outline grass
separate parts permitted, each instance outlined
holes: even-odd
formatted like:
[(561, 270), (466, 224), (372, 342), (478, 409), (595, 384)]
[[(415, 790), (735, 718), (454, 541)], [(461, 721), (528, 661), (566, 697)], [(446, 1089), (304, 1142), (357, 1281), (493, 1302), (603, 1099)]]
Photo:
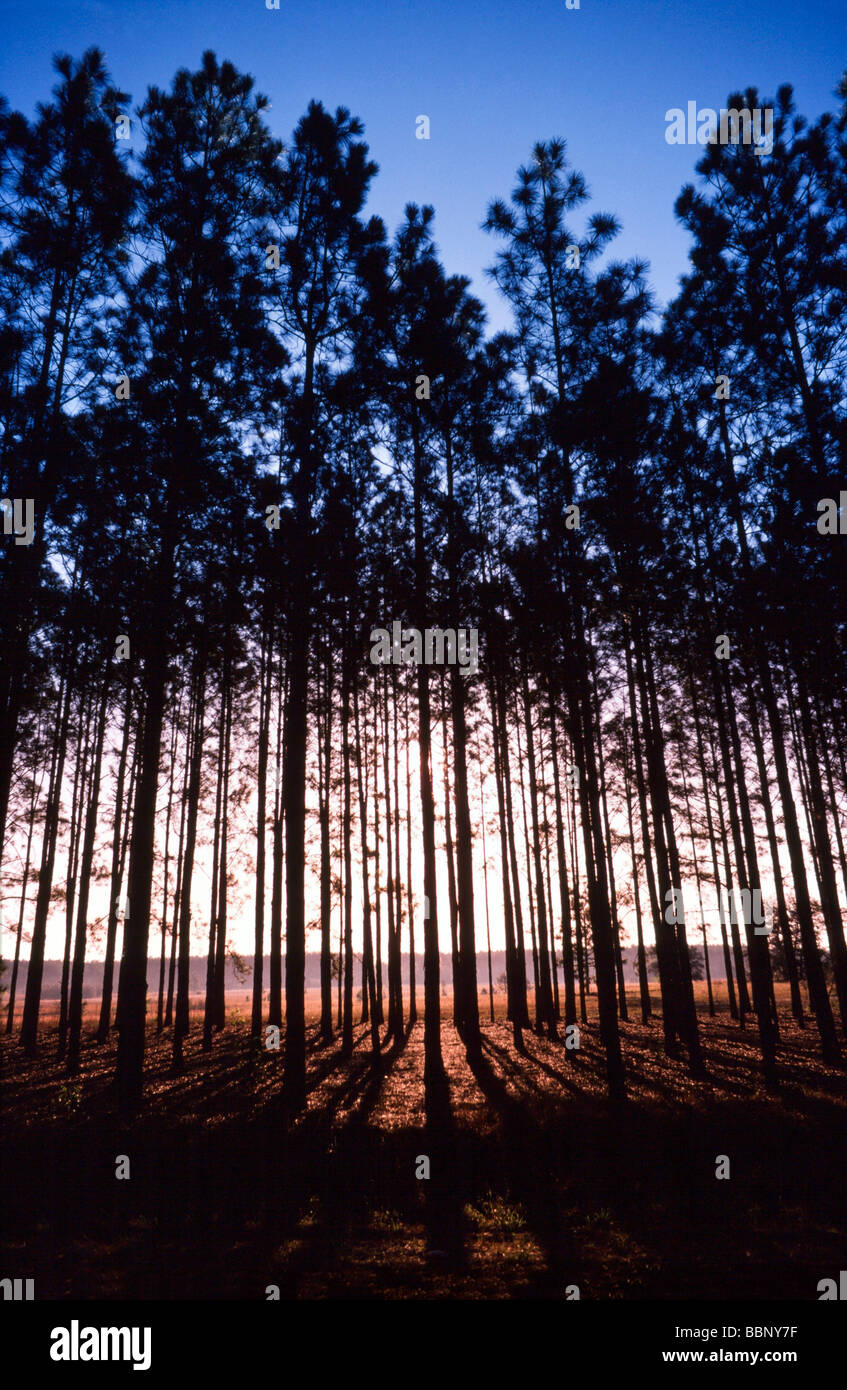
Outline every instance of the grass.
[[(115, 1037), (101, 1048), (84, 1028), (81, 1079), (69, 1081), (55, 1052), (55, 1019), (47, 1010), (38, 1059), (26, 1060), (13, 1041), (3, 1040), (4, 1179), (14, 1198), (5, 1211), (3, 1264), (35, 1276), (37, 1298), (263, 1298), (267, 1284), (279, 1284), (282, 1298), (564, 1298), (567, 1285), (579, 1284), (582, 1298), (817, 1298), (817, 1281), (843, 1266), (847, 1217), (842, 1157), (847, 1146), (847, 1104), (843, 1074), (821, 1064), (814, 1026), (799, 1030), (788, 1015), (785, 990), (779, 986), (782, 1084), (772, 1093), (763, 1084), (754, 1025), (741, 1031), (724, 1010), (710, 1019), (697, 990), (708, 1077), (694, 1080), (682, 1060), (665, 1056), (658, 1019), (645, 1028), (633, 993), (629, 1022), (620, 1025), (629, 1086), (625, 1105), (610, 1105), (593, 998), (578, 1053), (528, 1032), (524, 1056), (517, 1054), (499, 1002), (494, 1025), (483, 1010), (483, 1063), (470, 1066), (453, 1027), (442, 1025), (445, 1083), (427, 1093), (423, 1072), (423, 1027), (420, 1023), (372, 1069), (368, 1028), (356, 1023), (352, 1057), (318, 1040), (316, 998), (310, 1014), (307, 1111), (292, 1121), (280, 1106), (284, 1051), (250, 1053), (249, 994), (230, 1000), (229, 1025), (204, 1055), (195, 1000), (183, 1071), (172, 1069), (170, 1034), (149, 1032), (145, 1108), (129, 1127), (114, 1119)], [(131, 1181), (114, 1180), (117, 1153), (131, 1156)], [(731, 1180), (715, 1180), (716, 1154), (731, 1156)], [(415, 1178), (420, 1154), (431, 1158), (430, 1181)]]

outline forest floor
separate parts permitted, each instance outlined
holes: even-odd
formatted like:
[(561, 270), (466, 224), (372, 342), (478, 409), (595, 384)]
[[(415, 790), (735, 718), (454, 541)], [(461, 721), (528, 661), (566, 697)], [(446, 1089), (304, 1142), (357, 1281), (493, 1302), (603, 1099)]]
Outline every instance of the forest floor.
[[(451, 999), (442, 999), (445, 1080), (424, 1093), (422, 1020), (372, 1068), (369, 1029), (357, 1025), (353, 1057), (342, 1059), (338, 1042), (322, 1047), (311, 1023), (307, 1111), (289, 1124), (280, 1105), (283, 1051), (251, 1053), (247, 1020), (236, 1007), (210, 1054), (202, 1054), (195, 1014), (182, 1073), (171, 1071), (170, 1036), (150, 1033), (144, 1109), (132, 1126), (120, 1126), (112, 1114), (116, 1039), (101, 1048), (85, 1036), (82, 1075), (69, 1081), (55, 1055), (55, 1024), (47, 1018), (39, 1058), (29, 1062), (4, 1039), (3, 1272), (36, 1278), (36, 1298), (265, 1299), (274, 1285), (282, 1298), (566, 1298), (575, 1284), (582, 1299), (817, 1299), (818, 1280), (836, 1276), (847, 1255), (847, 1089), (845, 1074), (822, 1065), (813, 1021), (799, 1031), (781, 1002), (780, 1086), (770, 1094), (762, 1083), (755, 1021), (742, 1033), (726, 1012), (699, 1014), (709, 1079), (691, 1080), (684, 1060), (665, 1057), (659, 1020), (643, 1027), (634, 990), (629, 1022), (621, 1024), (629, 1099), (617, 1107), (607, 1100), (596, 1013), (582, 1029), (579, 1052), (527, 1032), (522, 1057), (504, 1020), (484, 1023), (483, 1063), (471, 1067), (450, 1019)], [(130, 1179), (116, 1179), (118, 1155), (129, 1157)], [(720, 1154), (729, 1159), (729, 1178), (715, 1176)], [(416, 1178), (422, 1155), (429, 1159), (430, 1178)]]

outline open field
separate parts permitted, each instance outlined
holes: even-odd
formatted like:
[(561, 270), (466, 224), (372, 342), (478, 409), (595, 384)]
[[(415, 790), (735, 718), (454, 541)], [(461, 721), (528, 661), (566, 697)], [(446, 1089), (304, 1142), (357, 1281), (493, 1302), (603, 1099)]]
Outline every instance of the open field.
[[(452, 1026), (442, 1023), (446, 1080), (425, 1094), (421, 1021), (372, 1069), (368, 1030), (358, 1025), (352, 1059), (310, 1037), (308, 1110), (288, 1125), (279, 1102), (282, 1053), (251, 1054), (246, 1018), (249, 1002), (231, 1001), (229, 1026), (205, 1057), (194, 1029), (181, 1075), (171, 1073), (169, 1036), (149, 1035), (148, 1104), (135, 1124), (120, 1129), (111, 1114), (115, 1040), (101, 1050), (85, 1037), (82, 1077), (69, 1083), (53, 1054), (54, 1024), (48, 1020), (38, 1061), (28, 1062), (5, 1040), (5, 1263), (35, 1278), (38, 1298), (265, 1298), (268, 1285), (278, 1285), (281, 1297), (476, 1298), (562, 1297), (576, 1283), (583, 1299), (698, 1298), (816, 1298), (817, 1281), (843, 1266), (847, 1231), (847, 1095), (843, 1076), (819, 1063), (815, 1028), (796, 1029), (780, 987), (781, 1089), (770, 1095), (761, 1084), (756, 1032), (700, 1012), (709, 1079), (692, 1081), (683, 1063), (663, 1056), (660, 1025), (622, 1024), (630, 1098), (621, 1108), (607, 1102), (596, 1020), (584, 1027), (578, 1053), (527, 1033), (525, 1057), (516, 1054), (508, 1024), (484, 1022), (484, 1062), (472, 1071)], [(116, 1155), (130, 1158), (130, 1180), (115, 1180)], [(430, 1180), (414, 1176), (420, 1155), (430, 1158)], [(730, 1159), (729, 1180), (715, 1178), (720, 1154)]]
[[(249, 1019), (252, 1005), (252, 992), (249, 987), (240, 989), (227, 988), (226, 997), (229, 1022)], [(318, 988), (306, 988), (305, 993), (306, 1015), (308, 1023), (317, 1024), (320, 1014), (320, 992)], [(41, 1004), (41, 1017), (48, 1030), (59, 1020), (59, 998), (44, 997)], [(84, 1027), (94, 1028), (99, 1017), (100, 999), (99, 995), (83, 997)], [(725, 980), (713, 980), (712, 987), (717, 1011), (729, 1017), (728, 998)], [(506, 1022), (507, 1005), (505, 989), (494, 988), (494, 1022)], [(192, 1025), (202, 1023), (204, 1004), (203, 994), (191, 993), (189, 1008)], [(639, 991), (636, 985), (628, 984), (626, 990), (627, 1004), (631, 1015), (640, 1015)], [(453, 997), (450, 986), (442, 988), (442, 1019), (452, 1018)], [(788, 986), (777, 982), (774, 987), (779, 1007), (788, 1010), (790, 1001)], [(707, 1013), (707, 996), (705, 983), (695, 982), (694, 988), (698, 1009)], [(481, 987), (479, 1001), (480, 1018), (484, 1022), (489, 1021), (490, 1014), (487, 990)], [(657, 982), (652, 980), (650, 994), (652, 1006), (658, 1016), (661, 1006), (661, 998)], [(421, 964), (416, 997), (418, 1014), (423, 1016), (424, 996)], [(589, 1017), (597, 1018), (597, 995), (592, 988), (587, 997)], [(15, 1030), (19, 1027), (23, 1006), (23, 991), (19, 991), (15, 1012)], [(147, 1015), (151, 1026), (155, 1021), (156, 1004), (151, 998), (148, 1002)], [(358, 987), (354, 991), (356, 1016), (361, 1010), (361, 993)], [(404, 978), (404, 1009), (408, 1014), (410, 1000), (407, 983)], [(534, 996), (530, 985), (527, 992), (531, 1017), (534, 1017)], [(265, 1003), (269, 998), (269, 990), (264, 992)], [(333, 993), (334, 1007), (337, 998), (335, 989)]]

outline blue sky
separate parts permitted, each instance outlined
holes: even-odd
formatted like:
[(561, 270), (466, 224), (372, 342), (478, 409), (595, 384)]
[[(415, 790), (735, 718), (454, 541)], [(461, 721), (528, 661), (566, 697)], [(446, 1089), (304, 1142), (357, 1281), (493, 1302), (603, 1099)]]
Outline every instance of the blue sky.
[[(489, 307), (492, 328), (507, 327), (509, 313), (483, 275), (497, 244), (479, 228), (489, 200), (510, 193), (515, 171), (537, 140), (559, 135), (567, 139), (569, 160), (588, 180), (592, 210), (614, 211), (624, 226), (614, 254), (648, 258), (651, 282), (661, 302), (672, 296), (687, 256), (687, 236), (673, 218), (673, 204), (681, 185), (692, 177), (698, 149), (665, 143), (665, 111), (692, 101), (718, 110), (732, 90), (756, 84), (764, 99), (786, 80), (793, 84), (799, 109), (811, 119), (836, 103), (832, 93), (847, 62), (847, 4), (840, 0), (715, 7), (688, 0), (580, 0), (579, 10), (568, 10), (564, 0), (512, 0), (484, 5), (477, 0), (282, 0), (279, 11), (268, 11), (264, 0), (2, 0), (1, 92), (28, 115), (52, 87), (51, 55), (63, 50), (77, 56), (92, 43), (104, 48), (113, 79), (140, 103), (150, 83), (167, 87), (177, 66), (196, 67), (205, 47), (250, 72), (271, 100), (270, 124), (284, 140), (312, 97), (347, 106), (364, 120), (372, 155), (380, 166), (370, 205), (394, 229), (408, 200), (435, 205), (438, 244), (448, 271), (465, 273)], [(415, 117), (430, 117), (431, 140), (415, 139)]]

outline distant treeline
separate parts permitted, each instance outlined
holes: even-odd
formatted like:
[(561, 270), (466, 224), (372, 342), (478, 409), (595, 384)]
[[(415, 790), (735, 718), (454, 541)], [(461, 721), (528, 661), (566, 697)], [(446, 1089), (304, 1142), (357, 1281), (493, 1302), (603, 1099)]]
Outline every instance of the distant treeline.
[[(225, 988), (228, 993), (242, 993), (250, 986), (253, 976), (253, 955), (240, 958), (240, 967), (228, 958), (225, 968)], [(41, 997), (47, 999), (59, 999), (61, 994), (62, 960), (45, 960)], [(87, 961), (85, 968), (83, 995), (87, 998), (98, 998), (102, 995), (104, 965), (103, 961)], [(189, 966), (189, 993), (200, 994), (205, 990), (206, 959), (191, 956)], [(491, 951), (494, 994), (505, 993), (506, 955), (504, 951)], [(305, 989), (321, 989), (320, 952), (306, 954), (305, 973)], [(636, 949), (622, 950), (625, 983), (634, 985), (638, 983)], [(710, 969), (713, 980), (726, 980), (722, 948), (709, 946)], [(441, 953), (441, 985), (452, 991), (453, 982), (451, 954)], [(148, 961), (148, 1001), (157, 989), (159, 962), (151, 957)], [(486, 954), (477, 953), (477, 968), (481, 991), (487, 990), (488, 969)], [(19, 968), (19, 988), (26, 989), (27, 963), (22, 961)], [(403, 978), (408, 978), (409, 956), (402, 953)], [(416, 956), (418, 978), (422, 980), (423, 958), (422, 954)], [(270, 959), (266, 954), (264, 960), (263, 979), (268, 977)], [(388, 974), (383, 968), (383, 984), (387, 988)]]

